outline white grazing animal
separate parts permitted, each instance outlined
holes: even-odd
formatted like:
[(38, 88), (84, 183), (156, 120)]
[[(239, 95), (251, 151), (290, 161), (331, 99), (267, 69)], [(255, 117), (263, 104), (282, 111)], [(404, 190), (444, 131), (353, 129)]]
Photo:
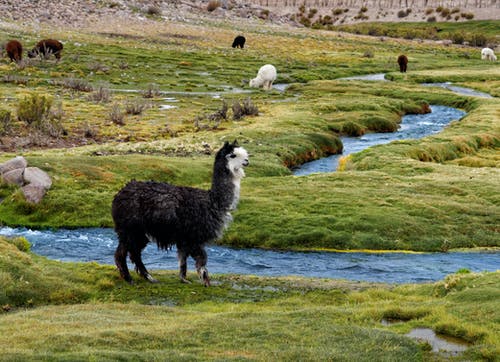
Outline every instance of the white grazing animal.
[(258, 88), (262, 86), (264, 90), (270, 90), (272, 87), (272, 85), (277, 76), (277, 72), (275, 67), (270, 64), (266, 64), (260, 68), (257, 74), (256, 78), (249, 80), (249, 86)]
[(490, 48), (483, 48), (481, 52), (481, 59), (484, 60), (496, 61), (497, 59), (496, 55), (495, 55), (493, 50)]

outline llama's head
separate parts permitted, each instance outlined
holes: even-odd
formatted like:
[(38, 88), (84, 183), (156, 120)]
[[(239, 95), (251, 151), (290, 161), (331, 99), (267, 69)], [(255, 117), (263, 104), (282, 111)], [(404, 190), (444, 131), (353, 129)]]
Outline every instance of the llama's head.
[(250, 87), (257, 88), (261, 86), (262, 84), (262, 80), (257, 77), (258, 78), (254, 78), (250, 80), (248, 84), (249, 84)]
[(244, 169), (242, 169), (250, 164), (248, 160), (249, 156), (247, 152), (243, 147), (239, 146), (236, 140), (233, 143), (225, 142), (222, 148), (218, 151), (216, 156), (216, 160), (225, 160), (226, 167), (231, 173), (234, 177), (241, 178), (245, 176)]

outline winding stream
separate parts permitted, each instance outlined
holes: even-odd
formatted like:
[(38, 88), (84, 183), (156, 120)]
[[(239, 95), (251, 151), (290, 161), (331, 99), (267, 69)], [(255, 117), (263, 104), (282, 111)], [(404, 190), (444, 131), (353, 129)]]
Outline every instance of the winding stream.
[[(404, 253), (400, 252), (380, 253), (345, 252), (292, 252), (257, 249), (236, 249), (210, 245), (207, 249), (209, 259), (208, 268), (213, 273), (251, 274), (265, 276), (298, 276), (347, 279), (360, 281), (392, 283), (420, 283), (441, 280), (447, 275), (464, 268), (474, 272), (498, 270), (500, 265), (500, 252), (496, 251), (433, 253)], [(14, 228), (2, 227), (0, 231), (1, 236), (24, 236), (31, 242), (33, 252), (52, 259), (68, 262), (95, 262), (103, 264), (114, 264), (114, 254), (117, 244), (116, 236), (113, 230), (99, 228), (68, 230), (64, 229), (36, 231), (22, 228)], [(460, 119), (465, 113), (454, 108), (432, 105), (430, 114), (422, 115), (408, 115), (403, 118), (399, 131), (392, 133), (374, 133), (355, 138), (343, 137), (344, 153), (304, 164), (293, 173), (296, 175), (305, 175), (316, 172), (331, 172), (336, 169), (339, 158), (375, 145), (387, 143), (396, 140), (421, 138), (438, 132), (453, 120)], [(169, 252), (158, 251), (155, 245), (149, 244), (143, 252), (143, 259), (148, 269), (159, 269), (178, 270), (175, 248)], [(384, 74), (348, 78), (379, 81), (384, 80)], [(189, 270), (194, 270), (194, 263), (190, 259)], [(221, 93), (215, 92), (211, 96), (218, 97)], [(466, 87), (457, 91), (465, 90), (471, 95)], [(176, 98), (166, 98), (170, 101)], [(282, 91), (281, 87), (275, 89)]]
[[(265, 276), (297, 276), (346, 279), (360, 281), (394, 283), (419, 283), (436, 281), (463, 268), (476, 272), (497, 270), (500, 265), (500, 252), (485, 252), (413, 253), (311, 252), (292, 252), (255, 249), (236, 249), (218, 246), (208, 246), (207, 250), (208, 256), (208, 268), (211, 273), (223, 273), (246, 274)], [(113, 254), (118, 243), (113, 230), (97, 228), (91, 229), (33, 231), (28, 229), (0, 228), (0, 235), (9, 236), (25, 236), (32, 245), (32, 251), (52, 259), (69, 262), (95, 262), (103, 264), (114, 264)], [(178, 270), (175, 248), (169, 251), (159, 251), (155, 245), (149, 244), (143, 252), (143, 260), (148, 269), (157, 269)], [(191, 259), (188, 267), (191, 272), (195, 268)]]
[(454, 108), (443, 106), (431, 105), (432, 112), (427, 114), (414, 115), (412, 114), (404, 116), (398, 131), (390, 133), (372, 133), (366, 134), (360, 137), (340, 137), (344, 147), (342, 154), (338, 154), (305, 163), (293, 170), (293, 174), (297, 176), (302, 176), (320, 172), (332, 172), (337, 169), (340, 158), (376, 145), (385, 144), (397, 140), (422, 138), (439, 132), (452, 121), (462, 118), (466, 113)]

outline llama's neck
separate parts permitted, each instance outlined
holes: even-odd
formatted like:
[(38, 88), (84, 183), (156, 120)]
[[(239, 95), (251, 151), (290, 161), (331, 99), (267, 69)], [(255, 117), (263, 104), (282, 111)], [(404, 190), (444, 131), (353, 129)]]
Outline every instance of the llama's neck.
[(240, 195), (240, 185), (241, 179), (244, 175), (243, 169), (239, 169), (240, 172), (233, 173), (228, 170), (222, 174), (214, 175), (212, 182), (212, 187), (210, 191), (210, 196), (213, 203), (216, 204), (218, 209), (228, 211), (235, 209), (238, 203)]

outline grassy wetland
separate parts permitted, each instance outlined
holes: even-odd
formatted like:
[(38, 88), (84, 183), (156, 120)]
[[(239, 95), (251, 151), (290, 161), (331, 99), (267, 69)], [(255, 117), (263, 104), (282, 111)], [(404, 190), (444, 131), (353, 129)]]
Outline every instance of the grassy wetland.
[[(209, 188), (214, 151), (226, 140), (237, 139), (252, 155), (242, 184), (241, 199), (232, 224), (219, 243), (230, 246), (301, 250), (362, 250), (446, 251), (459, 248), (498, 247), (500, 103), (497, 98), (486, 99), (461, 96), (440, 88), (424, 87), (419, 83), (448, 81), (499, 96), (500, 64), (480, 61), (480, 49), (305, 29), (211, 23), (186, 24), (164, 23), (158, 20), (124, 27), (103, 26), (97, 31), (1, 27), (1, 39), (19, 38), (29, 49), (41, 33), (65, 42), (62, 61), (34, 59), (19, 67), (5, 59), (0, 62), (0, 115), (6, 115), (1, 123), (0, 163), (20, 154), (53, 177), (53, 186), (39, 205), (28, 204), (16, 187), (0, 185), (0, 225), (38, 228), (112, 227), (110, 206), (113, 196), (129, 179), (153, 180)], [(5, 360), (128, 360), (443, 360), (448, 359), (495, 360), (500, 353), (498, 300), (500, 287), (498, 272), (475, 274), (462, 271), (434, 284), (400, 286), (314, 279), (216, 275), (213, 288), (180, 284), (172, 271), (161, 272), (158, 286), (138, 280), (134, 286), (125, 285), (113, 267), (94, 264), (60, 263), (33, 255), (23, 239), (0, 239), (0, 342)], [(428, 104), (440, 104), (462, 109), (468, 114), (435, 136), (378, 146), (343, 159), (338, 173), (294, 177), (289, 169), (304, 162), (342, 151), (339, 136), (396, 130), (403, 114), (423, 112)], [(403, 336), (419, 325), (462, 340), (469, 348), (460, 357), (431, 353), (429, 346)], [(279, 71), (276, 83), (288, 83), (286, 91), (249, 89), (241, 80), (254, 77), (260, 65), (273, 63)], [(18, 113), (31, 99), (51, 105), (44, 124), (20, 122)], [(383, 72), (391, 82), (344, 81), (336, 78)], [(259, 112), (236, 119), (234, 104), (248, 102)], [(399, 74), (395, 58), (403, 52), (409, 56), (408, 74)], [(237, 32), (247, 36), (245, 50), (233, 49), (229, 46)], [(227, 104), (227, 118), (215, 117)]]

